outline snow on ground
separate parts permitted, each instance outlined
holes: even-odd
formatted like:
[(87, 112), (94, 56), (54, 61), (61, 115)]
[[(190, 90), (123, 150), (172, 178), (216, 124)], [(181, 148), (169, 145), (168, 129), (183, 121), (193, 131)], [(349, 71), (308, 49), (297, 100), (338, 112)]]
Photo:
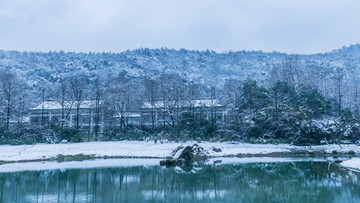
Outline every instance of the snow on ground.
[[(41, 160), (52, 158), (54, 158), (58, 155), (75, 155), (79, 154), (90, 155), (94, 155), (98, 157), (113, 156), (118, 156), (138, 158), (144, 157), (153, 158), (164, 158), (170, 155), (172, 151), (182, 144), (184, 146), (196, 144), (196, 142), (177, 143), (169, 142), (162, 144), (154, 144), (154, 142), (136, 141), (119, 141), (115, 142), (94, 142), (80, 143), (58, 144), (47, 144), (25, 145), (16, 146), (4, 145), (0, 145), (0, 161), (18, 161)], [(305, 150), (324, 151), (330, 153), (334, 150), (338, 152), (347, 152), (351, 150), (357, 153), (360, 153), (360, 146), (354, 145), (326, 145), (307, 147), (294, 146), (283, 144), (279, 145), (261, 144), (251, 144), (237, 143), (239, 144), (220, 142), (203, 142), (197, 144), (209, 152), (211, 156), (221, 156), (243, 154), (265, 154), (279, 152), (289, 152), (295, 150)], [(213, 152), (212, 147), (220, 148), (223, 152)]]
[[(155, 159), (153, 158), (149, 159), (139, 158), (129, 158), (125, 159), (101, 159), (78, 161), (61, 162), (53, 161), (34, 162), (18, 163), (13, 163), (0, 165), (0, 173), (27, 171), (55, 170), (79, 169), (90, 168), (98, 168), (121, 167), (134, 167), (139, 166), (144, 167), (155, 166), (159, 166), (159, 159)], [(230, 164), (234, 165), (238, 164), (257, 163), (291, 162), (312, 161), (323, 162), (327, 161), (332, 158), (301, 158), (261, 157), (232, 158), (226, 157), (218, 158), (209, 159), (206, 164), (208, 165), (221, 164)]]
[(143, 167), (159, 165), (159, 159), (94, 159), (96, 160), (73, 161), (63, 162), (51, 161), (37, 162), (15, 163), (6, 164), (0, 165), (0, 173), (10, 172), (29, 171), (52, 170), (78, 169), (89, 168), (95, 168), (124, 167), (128, 167), (143, 166)]
[(341, 163), (342, 166), (354, 169), (360, 170), (360, 158), (353, 158), (349, 160), (347, 160)]

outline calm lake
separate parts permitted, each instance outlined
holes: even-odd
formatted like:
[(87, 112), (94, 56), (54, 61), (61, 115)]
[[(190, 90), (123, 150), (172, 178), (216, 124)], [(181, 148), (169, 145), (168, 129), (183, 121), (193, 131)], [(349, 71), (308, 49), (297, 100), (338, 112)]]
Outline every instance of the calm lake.
[(310, 161), (291, 162), (222, 164), (214, 162), (218, 164), (209, 164), (199, 167), (170, 168), (162, 167), (156, 165), (150, 166), (108, 167), (103, 168), (63, 169), (18, 172), (10, 173), (0, 173), (0, 202), (318, 202), (360, 202), (360, 174), (347, 170), (341, 169), (335, 165), (326, 162)]

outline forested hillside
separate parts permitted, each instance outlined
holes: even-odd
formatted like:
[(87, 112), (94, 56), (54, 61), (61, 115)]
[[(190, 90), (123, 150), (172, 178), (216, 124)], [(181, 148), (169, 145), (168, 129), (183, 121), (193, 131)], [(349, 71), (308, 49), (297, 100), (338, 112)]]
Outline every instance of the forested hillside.
[[(359, 92), (360, 66), (360, 45), (353, 45), (332, 52), (310, 55), (291, 55), (277, 52), (267, 53), (260, 51), (243, 51), (219, 53), (212, 51), (200, 51), (164, 49), (140, 49), (118, 53), (94, 53), (50, 52), (46, 53), (32, 52), (0, 51), (0, 100), (2, 124), (2, 133), (4, 137), (20, 137), (26, 127), (21, 126), (22, 118), (28, 114), (28, 109), (36, 106), (43, 100), (69, 101), (96, 100), (102, 101), (100, 111), (109, 118), (116, 114), (135, 111), (146, 101), (216, 98), (227, 107), (228, 119), (225, 126), (207, 122), (192, 122), (191, 126), (197, 124), (198, 130), (193, 130), (194, 126), (188, 127), (188, 122), (183, 124), (181, 132), (188, 137), (214, 138), (218, 136), (234, 139), (252, 140), (267, 139), (281, 139), (285, 142), (323, 142), (345, 140), (356, 142), (359, 138), (358, 111), (360, 107)], [(16, 120), (20, 127), (16, 130), (9, 129), (10, 122)], [(112, 129), (108, 134), (115, 137), (119, 132)], [(181, 121), (182, 117), (178, 116), (177, 120)]]

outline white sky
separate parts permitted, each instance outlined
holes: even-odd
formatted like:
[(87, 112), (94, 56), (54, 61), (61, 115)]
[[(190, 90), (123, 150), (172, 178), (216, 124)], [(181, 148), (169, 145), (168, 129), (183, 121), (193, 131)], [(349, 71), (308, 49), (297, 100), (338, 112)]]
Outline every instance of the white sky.
[(360, 0), (354, 0), (188, 0), (0, 0), (0, 49), (26, 51), (78, 51), (85, 52), (94, 51), (99, 52), (104, 51), (118, 52), (142, 47), (157, 48), (165, 47), (178, 49), (182, 48), (202, 50), (210, 49), (220, 52), (230, 50), (249, 50), (278, 51), (292, 53), (315, 53), (329, 51), (360, 42)]

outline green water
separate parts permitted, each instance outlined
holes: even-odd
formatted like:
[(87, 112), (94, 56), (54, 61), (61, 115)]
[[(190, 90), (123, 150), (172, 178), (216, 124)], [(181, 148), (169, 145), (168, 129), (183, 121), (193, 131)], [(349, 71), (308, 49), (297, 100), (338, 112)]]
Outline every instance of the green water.
[(342, 170), (334, 165), (318, 162), (295, 162), (293, 163), (259, 163), (228, 165), (206, 165), (196, 173), (187, 173), (183, 171), (159, 166), (143, 167), (129, 167), (63, 170), (32, 171), (0, 174), (0, 202), (317, 202), (360, 202), (360, 175), (347, 170)]

